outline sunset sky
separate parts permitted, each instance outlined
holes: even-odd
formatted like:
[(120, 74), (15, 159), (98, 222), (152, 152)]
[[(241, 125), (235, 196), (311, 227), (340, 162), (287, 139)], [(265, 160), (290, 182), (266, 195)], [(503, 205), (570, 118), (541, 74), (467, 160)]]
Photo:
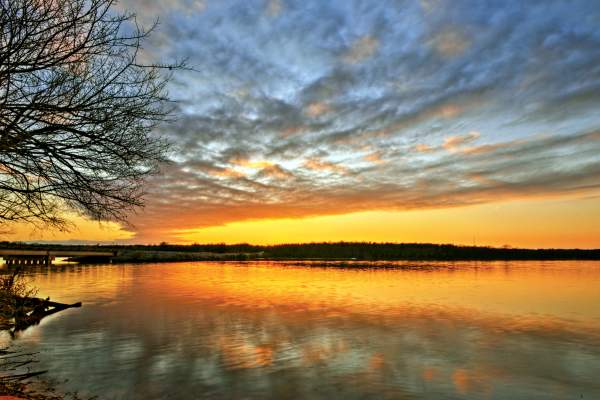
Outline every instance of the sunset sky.
[(600, 8), (596, 1), (371, 0), (122, 0), (118, 7), (137, 13), (139, 22), (149, 26), (157, 17), (161, 23), (145, 47), (144, 60), (166, 62), (184, 58), (193, 70), (176, 72), (169, 91), (177, 102), (177, 121), (163, 126), (158, 133), (172, 141), (171, 163), (147, 184), (146, 208), (131, 216), (130, 227), (74, 220), (78, 227), (67, 233), (44, 232), (19, 225), (3, 237), (13, 240), (75, 240), (140, 242), (239, 242), (262, 243), (356, 240), (403, 242), (426, 242), (537, 247), (600, 247)]

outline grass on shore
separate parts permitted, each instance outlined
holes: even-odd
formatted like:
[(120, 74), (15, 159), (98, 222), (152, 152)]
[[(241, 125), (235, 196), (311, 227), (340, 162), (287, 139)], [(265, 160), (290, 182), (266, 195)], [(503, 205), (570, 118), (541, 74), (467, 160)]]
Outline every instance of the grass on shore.
[(0, 277), (0, 330), (8, 330), (14, 327), (14, 321), (32, 311), (25, 300), (36, 295), (37, 290), (28, 286), (19, 267), (13, 270), (8, 274)]

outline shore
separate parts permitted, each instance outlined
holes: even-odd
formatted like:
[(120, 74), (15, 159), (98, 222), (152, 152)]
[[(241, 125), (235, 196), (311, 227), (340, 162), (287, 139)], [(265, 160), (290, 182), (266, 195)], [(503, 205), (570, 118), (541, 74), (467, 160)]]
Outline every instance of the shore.
[(24, 371), (30, 371), (25, 367), (34, 363), (33, 355), (28, 353), (15, 352), (8, 349), (0, 349), (0, 400), (64, 400), (66, 397), (55, 392), (51, 386), (43, 381), (33, 382), (30, 380), (43, 374), (47, 371), (31, 372), (18, 372), (19, 370)]
[[(60, 394), (55, 393), (52, 386), (42, 380), (31, 381), (44, 375), (47, 371), (39, 370), (31, 367), (36, 363), (35, 354), (17, 349), (3, 347), (0, 351), (0, 400), (61, 400), (68, 398), (76, 400), (77, 396), (66, 397)], [(14, 293), (19, 292), (29, 294), (35, 292), (20, 286), (17, 277), (3, 278), (0, 293), (0, 332), (6, 332), (12, 336), (17, 332), (37, 324), (45, 317), (71, 307), (80, 307), (81, 303), (69, 305), (29, 296), (24, 297)], [(10, 281), (10, 285), (5, 282)]]
[(449, 244), (403, 243), (337, 242), (262, 245), (240, 244), (204, 244), (182, 245), (171, 244), (149, 245), (78, 245), (36, 244), (0, 242), (0, 248), (6, 253), (28, 250), (55, 252), (59, 258), (61, 252), (77, 251), (100, 252), (107, 252), (113, 255), (101, 257), (71, 257), (70, 260), (85, 263), (104, 263), (109, 261), (117, 263), (173, 262), (180, 261), (221, 261), (268, 260), (318, 260), (379, 261), (487, 261), (532, 260), (600, 260), (600, 249), (535, 249), (503, 247), (471, 246), (462, 246)]
[[(111, 263), (139, 263), (162, 262), (195, 261), (242, 261), (256, 259), (262, 254), (258, 253), (227, 253), (171, 251), (139, 250), (124, 250), (117, 252), (116, 256), (110, 258)], [(71, 257), (67, 260), (83, 263), (106, 262), (106, 258), (86, 257)]]

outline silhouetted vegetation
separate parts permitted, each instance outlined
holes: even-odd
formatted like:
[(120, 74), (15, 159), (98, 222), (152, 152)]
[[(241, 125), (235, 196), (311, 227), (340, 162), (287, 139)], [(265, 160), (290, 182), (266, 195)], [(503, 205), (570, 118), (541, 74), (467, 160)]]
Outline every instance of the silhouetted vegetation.
[(247, 244), (203, 244), (181, 245), (162, 243), (158, 245), (117, 245), (73, 246), (0, 242), (0, 248), (39, 249), (85, 250), (98, 249), (104, 251), (129, 252), (161, 252), (163, 256), (141, 261), (174, 261), (173, 257), (169, 258), (164, 256), (165, 253), (205, 253), (205, 259), (224, 260), (222, 259), (238, 260), (259, 258), (264, 259), (285, 259), (394, 260), (567, 260), (571, 259), (590, 260), (600, 260), (600, 249), (540, 249), (502, 248), (475, 246), (460, 246), (448, 244), (391, 243), (352, 242), (285, 244), (264, 246)]
[(287, 244), (268, 247), (265, 251), (271, 258), (306, 259), (314, 258), (335, 259), (380, 260), (537, 260), (560, 259), (600, 259), (600, 250), (560, 249), (521, 249), (466, 246), (458, 246), (449, 244), (389, 243), (345, 242), (331, 243)]
[(27, 298), (35, 295), (36, 290), (27, 286), (20, 269), (16, 268), (9, 273), (0, 277), (0, 330), (7, 330), (14, 327), (15, 322), (32, 310), (26, 303)]

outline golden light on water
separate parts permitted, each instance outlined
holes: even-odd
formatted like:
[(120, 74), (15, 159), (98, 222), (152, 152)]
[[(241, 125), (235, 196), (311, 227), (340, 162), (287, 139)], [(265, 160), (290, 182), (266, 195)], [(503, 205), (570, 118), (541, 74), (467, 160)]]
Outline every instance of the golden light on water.
[[(35, 329), (24, 333), (19, 339), (31, 347), (45, 345), (54, 369), (61, 370), (71, 365), (79, 365), (90, 352), (94, 354), (94, 368), (123, 387), (138, 388), (126, 372), (134, 368), (138, 377), (189, 376), (192, 382), (223, 382), (235, 378), (246, 391), (269, 387), (280, 397), (297, 381), (303, 396), (321, 385), (340, 385), (345, 397), (355, 393), (375, 393), (392, 398), (423, 390), (459, 396), (493, 396), (517, 388), (533, 393), (542, 381), (546, 392), (563, 398), (575, 386), (585, 394), (595, 393), (590, 380), (597, 366), (592, 355), (600, 342), (600, 291), (600, 265), (596, 262), (531, 262), (396, 263), (390, 270), (389, 263), (354, 264), (352, 269), (336, 267), (334, 262), (325, 263), (274, 262), (181, 263), (140, 265), (62, 266), (35, 269), (34, 283), (39, 287), (39, 295), (66, 302), (83, 301), (84, 307), (52, 316)], [(225, 397), (238, 395), (235, 386), (226, 385)], [(551, 362), (531, 368), (541, 358)], [(175, 385), (170, 390), (185, 390)]]
[[(183, 298), (201, 302), (207, 300), (221, 307), (236, 307), (249, 310), (279, 307), (291, 311), (325, 311), (333, 315), (345, 313), (384, 316), (397, 316), (406, 312), (417, 313), (424, 309), (446, 312), (492, 313), (496, 317), (519, 315), (537, 316), (559, 320), (600, 320), (600, 310), (597, 306), (600, 296), (597, 289), (600, 282), (600, 273), (597, 262), (577, 262), (571, 270), (568, 262), (407, 262), (349, 263), (352, 269), (335, 267), (335, 262), (314, 262), (211, 263), (186, 263), (170, 264), (168, 269), (162, 271), (160, 280), (143, 280), (142, 284), (135, 281), (134, 273), (144, 273), (126, 266), (107, 269), (82, 269), (74, 278), (73, 285), (57, 286), (55, 279), (66, 279), (60, 276), (38, 277), (35, 282), (40, 288), (40, 295), (51, 294), (54, 298), (73, 299), (86, 296), (88, 290), (97, 290), (110, 297), (120, 290), (128, 289), (146, 293), (156, 293), (151, 298), (156, 297), (176, 304)], [(399, 269), (364, 269), (363, 266), (373, 266), (396, 265)], [(91, 285), (73, 286), (80, 279), (89, 280)]]

